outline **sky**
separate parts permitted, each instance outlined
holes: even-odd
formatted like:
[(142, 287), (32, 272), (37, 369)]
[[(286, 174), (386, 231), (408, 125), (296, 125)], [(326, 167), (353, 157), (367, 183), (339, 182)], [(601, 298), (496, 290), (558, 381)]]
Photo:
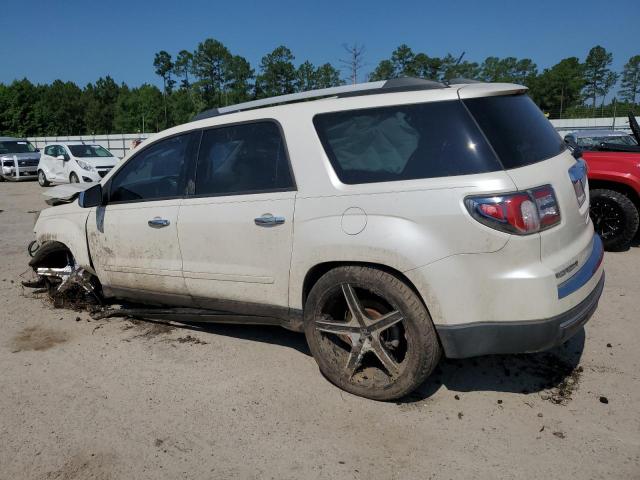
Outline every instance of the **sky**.
[(0, 82), (6, 83), (25, 77), (36, 83), (48, 83), (56, 79), (69, 80), (83, 86), (106, 74), (133, 87), (144, 83), (161, 84), (152, 65), (154, 54), (163, 49), (174, 55), (182, 49), (194, 50), (199, 42), (209, 37), (219, 40), (235, 54), (244, 55), (256, 69), (262, 56), (282, 44), (293, 50), (296, 65), (308, 59), (315, 64), (329, 62), (337, 66), (345, 54), (342, 44), (357, 42), (366, 46), (364, 74), (372, 71), (381, 59), (388, 58), (395, 47), (405, 42), (415, 51), (434, 56), (465, 54), (465, 60), (481, 62), (488, 56), (531, 57), (541, 70), (571, 55), (583, 60), (591, 47), (598, 43), (614, 54), (613, 68), (619, 71), (630, 56), (640, 54), (640, 0), (623, 0), (612, 2), (587, 0), (541, 1), (421, 1), (417, 0), (395, 1), (326, 0), (322, 1), (176, 0), (159, 0), (144, 2), (113, 0), (58, 1), (0, 0)]

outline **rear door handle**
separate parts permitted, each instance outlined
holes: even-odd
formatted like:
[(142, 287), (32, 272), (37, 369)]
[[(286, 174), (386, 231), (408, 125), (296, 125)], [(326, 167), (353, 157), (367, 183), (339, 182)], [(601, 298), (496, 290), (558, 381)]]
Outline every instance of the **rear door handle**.
[(259, 226), (268, 227), (283, 224), (285, 223), (285, 218), (281, 216), (275, 216), (269, 213), (268, 213), (254, 219), (255, 224)]
[(148, 221), (148, 225), (151, 227), (156, 228), (160, 228), (165, 227), (170, 225), (170, 221), (166, 219), (163, 219), (159, 217), (156, 217)]

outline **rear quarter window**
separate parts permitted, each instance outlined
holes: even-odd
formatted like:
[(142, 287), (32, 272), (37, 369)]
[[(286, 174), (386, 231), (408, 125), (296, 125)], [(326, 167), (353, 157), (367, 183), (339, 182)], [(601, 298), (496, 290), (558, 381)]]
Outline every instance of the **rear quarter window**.
[(525, 166), (542, 161), (557, 155), (566, 149), (565, 143), (545, 116), (526, 94), (486, 97), (463, 100), (464, 102), (486, 136), (506, 170)]
[(502, 168), (477, 126), (460, 101), (448, 101), (335, 112), (315, 115), (313, 122), (326, 153), (340, 181), (346, 184), (354, 184), (395, 181), (481, 173), (499, 170)]

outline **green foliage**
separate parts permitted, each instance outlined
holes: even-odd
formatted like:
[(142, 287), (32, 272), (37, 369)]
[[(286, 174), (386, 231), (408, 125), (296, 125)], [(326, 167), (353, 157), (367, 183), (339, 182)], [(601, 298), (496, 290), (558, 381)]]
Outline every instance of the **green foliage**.
[(256, 89), (259, 97), (268, 97), (288, 94), (296, 92), (296, 70), (293, 64), (294, 57), (291, 51), (285, 46), (279, 46), (270, 53), (264, 56), (261, 61), (261, 74), (257, 76), (256, 85)]
[[(82, 89), (73, 83), (56, 80), (48, 85), (34, 85), (28, 79), (17, 80), (7, 85), (0, 83), (0, 135), (14, 135), (18, 136), (96, 134), (126, 132), (156, 131), (191, 120), (195, 114), (206, 109), (277, 95), (342, 85), (340, 71), (329, 63), (316, 66), (307, 60), (295, 66), (293, 51), (281, 45), (263, 57), (256, 72), (245, 58), (232, 52), (218, 40), (210, 38), (198, 44), (194, 51), (180, 50), (172, 60), (172, 54), (161, 49), (153, 58), (154, 71), (162, 80), (162, 90), (148, 84), (133, 88), (118, 84), (110, 77), (101, 78)], [(480, 64), (449, 54), (442, 57), (432, 57), (422, 52), (414, 52), (407, 44), (401, 44), (369, 74), (372, 81), (408, 76), (418, 77), (445, 82), (457, 77), (522, 84), (529, 87), (532, 98), (552, 118), (623, 115), (636, 108), (640, 97), (640, 55), (632, 56), (622, 70), (619, 94), (622, 100), (605, 106), (604, 99), (614, 86), (619, 75), (611, 70), (612, 55), (599, 45), (591, 49), (583, 63), (576, 57), (566, 58), (538, 74), (536, 64), (530, 59), (488, 57)], [(604, 102), (597, 106), (599, 97)]]
[(630, 58), (628, 62), (624, 66), (621, 81), (621, 87), (620, 92), (622, 99), (635, 104), (636, 100), (640, 99), (640, 55), (635, 55)]
[(530, 58), (518, 59), (514, 57), (508, 57), (501, 59), (497, 57), (487, 57), (480, 67), (480, 80), (491, 82), (501, 82), (522, 84), (528, 86), (532, 84), (537, 74), (537, 66)]
[(579, 104), (581, 99), (581, 92), (585, 84), (584, 71), (584, 66), (577, 57), (570, 57), (560, 61), (559, 63), (550, 68), (545, 69), (542, 73), (529, 84), (531, 91), (531, 95), (543, 111), (549, 112), (554, 116), (562, 116), (567, 112), (567, 108)]
[(592, 106), (595, 110), (597, 96), (605, 97), (611, 88), (617, 81), (618, 75), (609, 68), (613, 60), (613, 56), (602, 47), (599, 44), (591, 49), (586, 57), (584, 71), (585, 85), (583, 89), (583, 93), (586, 99), (591, 99)]

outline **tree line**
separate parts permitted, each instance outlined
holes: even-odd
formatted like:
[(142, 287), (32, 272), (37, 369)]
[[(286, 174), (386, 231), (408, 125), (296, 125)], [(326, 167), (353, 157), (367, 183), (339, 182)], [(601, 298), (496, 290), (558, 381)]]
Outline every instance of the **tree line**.
[[(233, 53), (222, 43), (214, 39), (205, 39), (193, 51), (181, 50), (174, 55), (163, 50), (155, 54), (152, 67), (162, 81), (162, 88), (146, 83), (138, 87), (130, 87), (107, 76), (81, 88), (73, 82), (56, 80), (50, 84), (34, 84), (27, 79), (17, 80), (8, 85), (0, 83), (0, 134), (21, 136), (123, 133), (158, 131), (174, 125), (187, 122), (200, 111), (250, 100), (366, 80), (370, 81), (409, 76), (448, 82), (456, 78), (464, 78), (495, 82), (510, 82), (526, 85), (534, 101), (553, 118), (621, 115), (634, 108), (640, 101), (640, 55), (631, 56), (620, 73), (612, 70), (613, 55), (601, 46), (594, 46), (582, 61), (577, 57), (566, 58), (540, 72), (531, 58), (488, 57), (481, 63), (465, 60), (464, 55), (433, 57), (421, 52), (415, 52), (407, 45), (400, 45), (366, 76), (362, 73), (364, 49), (362, 45), (345, 46), (350, 58), (339, 61), (348, 68), (344, 80), (339, 69), (328, 63), (317, 66), (306, 60), (296, 66), (292, 50), (281, 45), (263, 57), (255, 70), (246, 58)], [(604, 102), (617, 87), (617, 94), (608, 102)]]

